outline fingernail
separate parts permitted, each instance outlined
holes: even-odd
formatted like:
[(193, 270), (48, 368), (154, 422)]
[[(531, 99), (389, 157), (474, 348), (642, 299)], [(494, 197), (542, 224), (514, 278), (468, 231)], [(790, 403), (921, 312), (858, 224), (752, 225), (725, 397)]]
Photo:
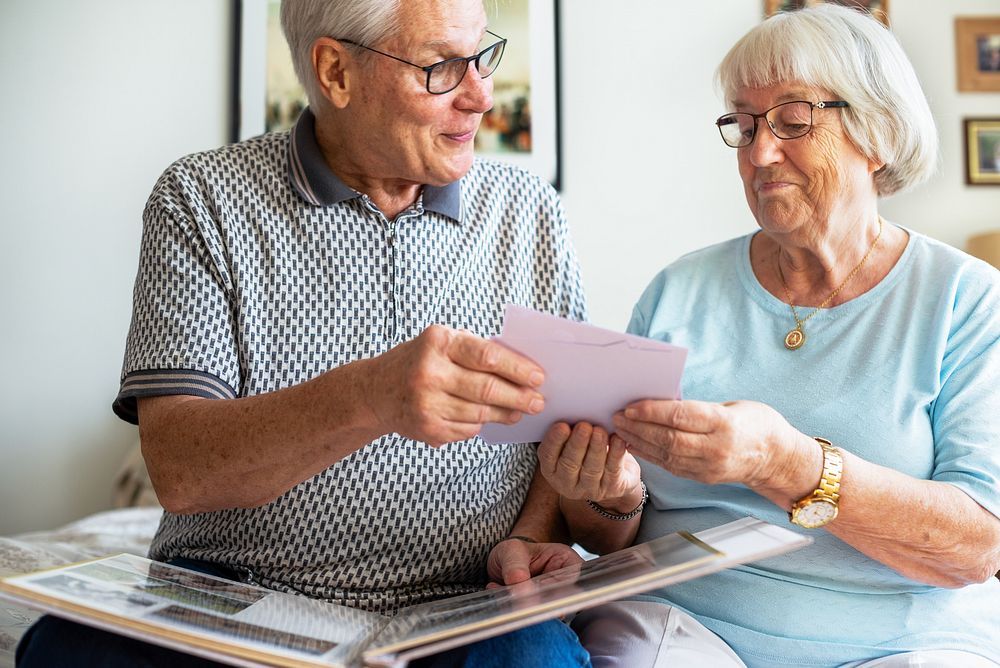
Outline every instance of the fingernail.
[(539, 396), (532, 399), (529, 405), (529, 413), (536, 414), (542, 411), (544, 407), (544, 399)]
[(529, 378), (529, 382), (533, 387), (537, 387), (541, 385), (544, 381), (544, 374), (540, 371), (535, 371), (530, 374)]
[(633, 408), (627, 408), (624, 412), (625, 418), (633, 419), (637, 417), (637, 410)]

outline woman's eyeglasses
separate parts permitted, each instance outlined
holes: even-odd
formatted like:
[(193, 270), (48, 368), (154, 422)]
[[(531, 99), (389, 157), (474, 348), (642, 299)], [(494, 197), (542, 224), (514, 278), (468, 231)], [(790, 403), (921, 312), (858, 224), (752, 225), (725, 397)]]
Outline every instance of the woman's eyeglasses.
[(844, 101), (822, 101), (814, 103), (806, 101), (790, 101), (775, 106), (759, 114), (740, 112), (726, 114), (716, 119), (716, 124), (725, 143), (730, 147), (739, 148), (751, 145), (755, 139), (758, 119), (764, 119), (774, 136), (781, 139), (794, 139), (804, 136), (810, 132), (813, 126), (813, 108), (845, 108), (850, 105)]

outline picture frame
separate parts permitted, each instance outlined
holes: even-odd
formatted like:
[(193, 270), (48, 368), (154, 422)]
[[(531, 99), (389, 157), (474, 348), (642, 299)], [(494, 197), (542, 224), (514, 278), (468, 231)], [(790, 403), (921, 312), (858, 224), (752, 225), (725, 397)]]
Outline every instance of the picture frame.
[(987, 185), (1000, 186), (1000, 117), (992, 118), (974, 118), (964, 119), (964, 136), (966, 185)]
[(764, 0), (764, 14), (765, 18), (782, 11), (791, 11), (805, 7), (818, 5), (825, 2), (863, 9), (888, 27), (890, 26), (889, 19), (889, 0)]
[(1000, 92), (1000, 15), (990, 17), (955, 17), (955, 32), (957, 79), (958, 90), (962, 92)]
[[(562, 176), (561, 163), (559, 28), (559, 0), (507, 0), (489, 15), (490, 30), (508, 40), (500, 67), (492, 74), (494, 107), (485, 114), (476, 138), (476, 154), (481, 157), (509, 162), (534, 172), (560, 189)], [(235, 142), (267, 132), (288, 129), (306, 105), (306, 97), (294, 74), (288, 49), (280, 29), (280, 0), (233, 0), (233, 62), (230, 137)]]

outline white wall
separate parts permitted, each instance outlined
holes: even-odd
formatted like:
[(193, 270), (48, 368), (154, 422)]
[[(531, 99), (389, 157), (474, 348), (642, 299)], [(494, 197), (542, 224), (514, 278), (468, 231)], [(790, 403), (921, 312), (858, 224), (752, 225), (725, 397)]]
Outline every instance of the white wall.
[[(709, 2), (664, 2), (623, 0), (611, 11), (603, 0), (562, 0), (563, 81), (563, 196), (578, 247), (594, 323), (613, 328), (624, 328), (640, 292), (659, 269), (685, 252), (757, 229), (746, 205), (736, 169), (735, 152), (723, 144), (712, 121), (725, 111), (713, 85), (714, 69), (734, 42), (761, 19), (763, 0), (713, 0)], [(889, 4), (892, 23), (930, 98), (942, 139), (942, 166), (934, 180), (919, 190), (883, 201), (882, 212), (887, 218), (960, 247), (971, 233), (1000, 226), (1000, 187), (964, 186), (961, 119), (966, 116), (1000, 116), (1000, 94), (956, 92), (953, 16), (1000, 15), (1000, 0), (895, 0)]]
[[(72, 0), (1, 0), (0, 5), (0, 82), (4, 95), (0, 116), (0, 383), (0, 533), (50, 527), (108, 506), (114, 468), (136, 432), (111, 414), (130, 311), (142, 207), (156, 177), (175, 157), (226, 141), (230, 29), (229, 0), (105, 0), (88, 4)], [(683, 252), (754, 229), (736, 172), (734, 152), (723, 145), (711, 121), (723, 111), (711, 85), (713, 69), (733, 41), (758, 21), (762, 0), (714, 0), (707, 2), (624, 0), (612, 6), (598, 0), (562, 0), (564, 193), (597, 324), (623, 328), (635, 299), (657, 269)], [(953, 15), (1000, 15), (1000, 0), (893, 0), (892, 20), (927, 89), (944, 139), (942, 171), (921, 191), (886, 201), (883, 212), (890, 218), (959, 246), (970, 233), (1000, 224), (1000, 188), (965, 187), (961, 163), (961, 117), (1000, 115), (1000, 94), (959, 94), (955, 91)]]
[(0, 5), (0, 148), (0, 413), (0, 533), (50, 527), (108, 506), (114, 469), (137, 432), (111, 414), (131, 308), (131, 291), (136, 269), (142, 207), (157, 176), (177, 156), (226, 141), (229, 46), (229, 2), (222, 0), (100, 0), (4, 0)]

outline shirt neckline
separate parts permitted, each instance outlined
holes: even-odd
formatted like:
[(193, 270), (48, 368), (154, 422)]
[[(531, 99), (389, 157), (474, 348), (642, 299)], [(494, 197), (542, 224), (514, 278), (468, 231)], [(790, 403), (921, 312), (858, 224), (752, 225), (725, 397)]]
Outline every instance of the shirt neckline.
[[(313, 206), (324, 207), (361, 197), (361, 193), (346, 185), (327, 165), (315, 137), (315, 116), (308, 106), (301, 114), (290, 132), (288, 171), (290, 182), (301, 198)], [(433, 211), (461, 223), (461, 179), (444, 186), (423, 185), (419, 203), (425, 211)]]
[[(911, 260), (916, 232), (902, 226), (897, 226), (908, 233), (907, 243), (901, 256), (883, 279), (868, 291), (842, 304), (821, 309), (813, 318), (819, 320), (838, 315), (847, 315), (867, 307), (874, 301), (882, 299), (898, 280)], [(745, 289), (753, 301), (766, 310), (774, 314), (791, 317), (789, 305), (766, 290), (755, 276), (750, 260), (750, 245), (755, 235), (762, 232), (758, 231), (745, 236), (739, 246), (740, 260), (738, 264), (740, 277)], [(797, 307), (811, 314), (814, 307)]]

